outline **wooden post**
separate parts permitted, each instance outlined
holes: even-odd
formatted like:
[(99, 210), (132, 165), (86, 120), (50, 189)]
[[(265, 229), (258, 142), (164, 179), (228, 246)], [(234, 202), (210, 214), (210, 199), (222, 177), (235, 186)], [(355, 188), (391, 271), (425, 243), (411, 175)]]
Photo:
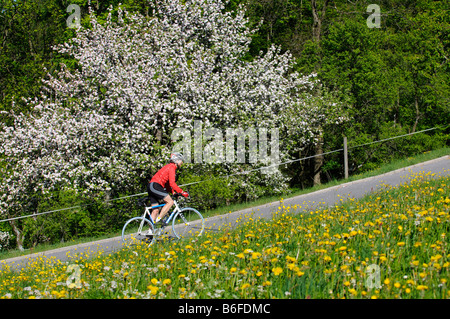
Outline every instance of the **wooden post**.
[(347, 138), (348, 137), (344, 136), (344, 167), (345, 179), (348, 179), (348, 153), (347, 142)]

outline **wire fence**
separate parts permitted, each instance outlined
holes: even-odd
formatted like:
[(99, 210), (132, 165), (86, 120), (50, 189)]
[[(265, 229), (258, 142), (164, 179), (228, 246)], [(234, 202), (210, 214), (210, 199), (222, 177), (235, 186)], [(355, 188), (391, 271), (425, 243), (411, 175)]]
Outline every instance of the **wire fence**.
[[(339, 152), (344, 151), (344, 148), (338, 149), (323, 153), (287, 161), (281, 163), (277, 163), (267, 166), (257, 168), (245, 171), (227, 175), (216, 177), (214, 179), (218, 178), (228, 178), (233, 176), (249, 174), (249, 173), (270, 168), (306, 160)], [(397, 136), (379, 140), (371, 142), (348, 147), (348, 149), (352, 149), (365, 146), (381, 143), (392, 140), (426, 132), (438, 129), (445, 129), (450, 126), (443, 127), (436, 127)], [(88, 206), (86, 205), (77, 205), (69, 207), (44, 212), (36, 213), (9, 218), (0, 220), (0, 222), (4, 222), (22, 219), (64, 211), (75, 209), (79, 209)], [(135, 197), (147, 195), (147, 191), (143, 193), (140, 193), (116, 198), (103, 201), (105, 203), (115, 201), (122, 200)], [(209, 181), (214, 180), (213, 178), (204, 180), (180, 185), (180, 187), (184, 187)]]

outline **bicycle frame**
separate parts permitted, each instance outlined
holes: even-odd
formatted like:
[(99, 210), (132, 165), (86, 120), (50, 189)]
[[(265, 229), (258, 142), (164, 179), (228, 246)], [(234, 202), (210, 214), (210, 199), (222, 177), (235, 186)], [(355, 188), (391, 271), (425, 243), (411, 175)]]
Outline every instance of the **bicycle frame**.
[[(154, 227), (155, 223), (151, 215), (151, 211), (156, 208), (162, 207), (166, 205), (167, 204), (159, 204), (161, 205), (153, 206), (145, 206), (145, 209), (142, 217), (143, 217), (141, 222), (139, 226), (138, 233), (142, 233), (142, 228), (144, 224), (146, 217), (147, 213), (149, 217), (148, 219)], [(167, 224), (169, 224), (176, 214), (181, 211), (181, 210), (176, 200), (173, 200), (175, 207), (171, 213), (169, 215), (166, 221)]]

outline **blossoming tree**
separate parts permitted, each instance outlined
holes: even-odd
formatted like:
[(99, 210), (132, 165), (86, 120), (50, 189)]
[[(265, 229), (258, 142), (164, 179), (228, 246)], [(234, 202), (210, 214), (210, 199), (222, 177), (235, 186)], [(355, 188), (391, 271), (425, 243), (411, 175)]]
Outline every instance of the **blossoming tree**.
[[(137, 179), (166, 162), (161, 155), (170, 152), (170, 132), (177, 127), (193, 128), (193, 120), (201, 120), (206, 127), (243, 127), (248, 126), (281, 127), (283, 109), (292, 104), (299, 104), (300, 92), (313, 85), (310, 76), (303, 76), (291, 71), (293, 60), (289, 52), (282, 53), (275, 45), (251, 61), (242, 59), (248, 51), (252, 33), (243, 8), (234, 13), (225, 11), (224, 4), (219, 0), (155, 0), (151, 18), (124, 12), (119, 7), (117, 19), (110, 13), (106, 22), (100, 25), (91, 9), (89, 27), (79, 27), (71, 41), (55, 47), (56, 52), (73, 56), (78, 62), (77, 70), (69, 70), (64, 64), (56, 74), (50, 74), (44, 79), (41, 96), (27, 101), (34, 111), (29, 115), (11, 112), (13, 124), (2, 128), (0, 134), (1, 173), (0, 218), (15, 216), (36, 210), (36, 203), (50, 191), (67, 188), (91, 194), (102, 192), (131, 190)], [(318, 115), (311, 112), (298, 113), (297, 127), (305, 132), (311, 122), (308, 117)], [(20, 240), (20, 227), (13, 223), (16, 236)]]

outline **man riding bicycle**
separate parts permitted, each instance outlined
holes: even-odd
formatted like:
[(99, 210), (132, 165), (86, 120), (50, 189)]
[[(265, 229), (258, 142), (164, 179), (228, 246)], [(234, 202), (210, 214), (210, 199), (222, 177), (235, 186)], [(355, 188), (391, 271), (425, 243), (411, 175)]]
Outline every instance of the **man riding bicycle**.
[(147, 189), (151, 205), (156, 207), (161, 199), (166, 204), (163, 206), (159, 215), (158, 214), (158, 208), (152, 210), (151, 216), (155, 223), (162, 221), (174, 203), (172, 199), (168, 193), (181, 193), (184, 197), (188, 197), (190, 195), (181, 189), (175, 182), (175, 177), (176, 169), (182, 166), (184, 159), (183, 155), (180, 153), (172, 153), (170, 157), (170, 163), (161, 168), (152, 178), (148, 184)]

